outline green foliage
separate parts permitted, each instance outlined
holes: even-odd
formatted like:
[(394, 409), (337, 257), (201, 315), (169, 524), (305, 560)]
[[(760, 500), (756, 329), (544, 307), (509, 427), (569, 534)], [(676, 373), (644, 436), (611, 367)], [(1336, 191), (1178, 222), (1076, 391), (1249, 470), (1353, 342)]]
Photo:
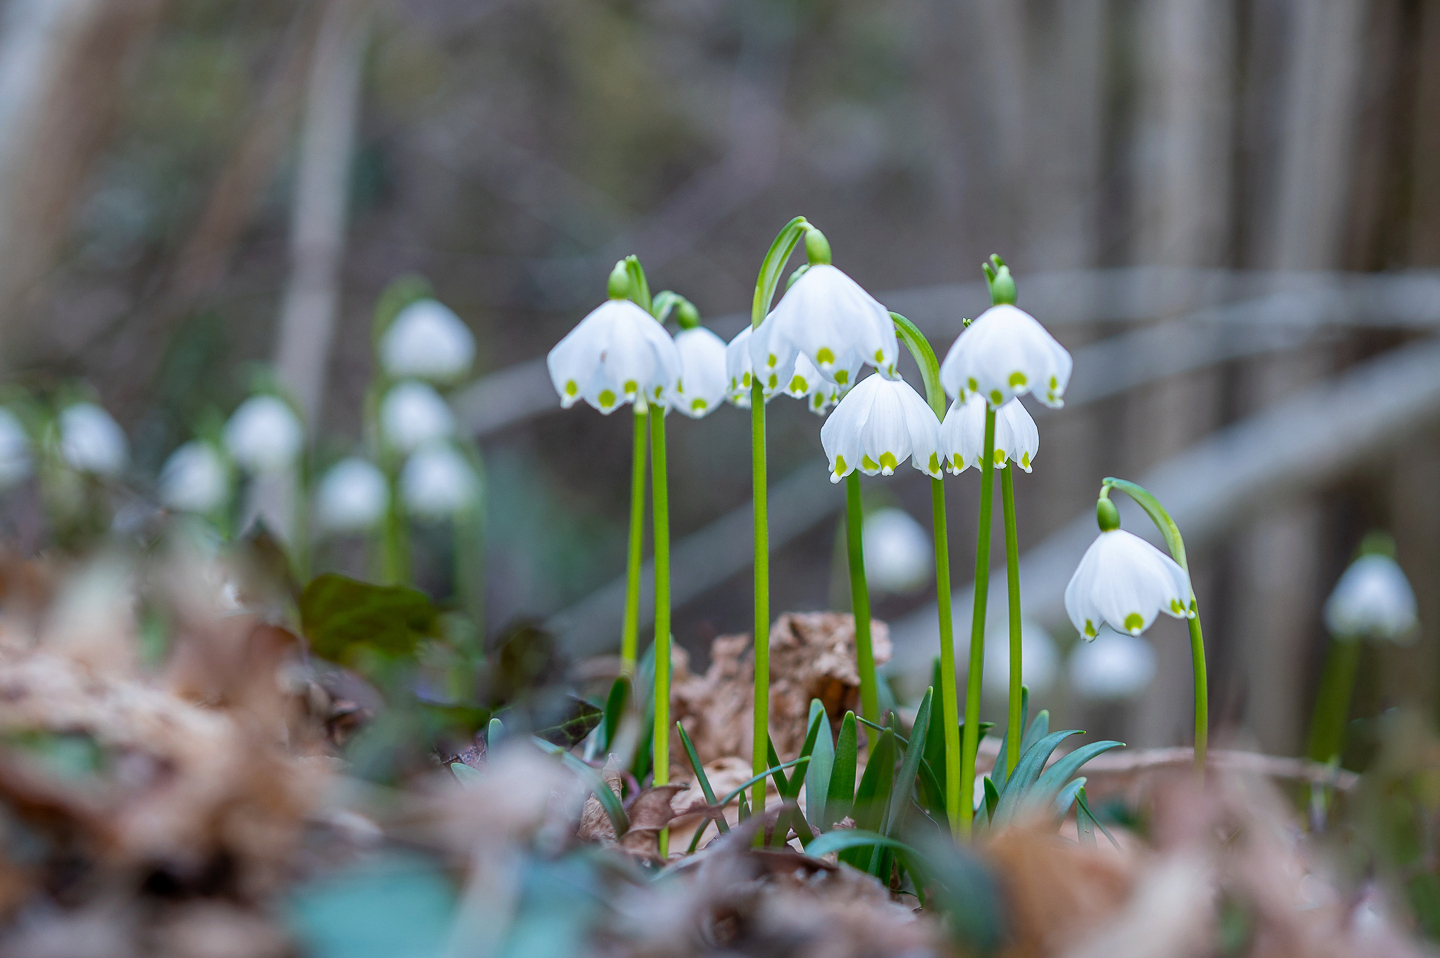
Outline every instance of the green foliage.
[(825, 809), (819, 825), (821, 831), (829, 831), (835, 824), (851, 814), (856, 780), (857, 754), (857, 739), (856, 716), (848, 710), (843, 719), (835, 750), (832, 769), (827, 783)]
[(401, 586), (378, 586), (335, 574), (325, 574), (314, 579), (302, 592), (299, 603), (302, 628), (314, 651), (321, 657), (345, 664), (353, 664), (361, 652), (378, 653), (389, 658), (411, 657), (420, 641), (437, 635), (438, 615), (430, 600), (421, 592)]

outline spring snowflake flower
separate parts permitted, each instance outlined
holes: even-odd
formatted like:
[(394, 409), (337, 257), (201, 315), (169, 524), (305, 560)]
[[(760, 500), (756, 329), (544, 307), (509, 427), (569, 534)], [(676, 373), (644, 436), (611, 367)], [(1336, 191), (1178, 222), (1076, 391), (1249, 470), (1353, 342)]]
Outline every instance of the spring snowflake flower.
[(269, 394), (259, 394), (249, 398), (236, 409), (225, 426), (224, 441), (232, 459), (248, 472), (259, 474), (282, 472), (294, 464), (304, 444), (304, 427), (295, 411), (279, 397)]
[(897, 508), (883, 508), (870, 513), (863, 519), (862, 536), (866, 580), (874, 593), (906, 594), (914, 592), (934, 582), (934, 552), (929, 534), (907, 511)]
[(1068, 665), (1069, 685), (1076, 695), (1084, 699), (1098, 701), (1118, 701), (1136, 697), (1146, 689), (1154, 679), (1157, 669), (1156, 656), (1150, 644), (1140, 637), (1102, 627), (1093, 641), (1079, 644), (1072, 652)]
[(387, 442), (400, 451), (407, 454), (427, 443), (452, 436), (456, 430), (455, 418), (450, 407), (435, 389), (427, 384), (413, 379), (393, 386), (385, 395), (380, 405), (379, 416), (381, 431)]
[(702, 326), (679, 330), (674, 340), (680, 359), (680, 374), (671, 398), (671, 408), (698, 419), (712, 412), (722, 404), (727, 395), (727, 344), (712, 331)]
[(158, 482), (160, 500), (168, 507), (176, 511), (206, 514), (220, 508), (228, 501), (231, 491), (230, 471), (221, 454), (213, 445), (202, 440), (193, 440), (180, 446), (167, 458), (160, 471)]
[[(808, 408), (817, 415), (822, 414), (839, 399), (842, 390), (840, 386), (826, 379), (806, 356), (798, 354), (785, 382), (780, 381), (780, 370), (771, 370), (762, 383), (766, 401), (781, 393), (806, 402)], [(739, 408), (749, 408), (753, 370), (750, 340), (755, 328), (748, 326), (731, 341), (726, 350), (727, 399)], [(864, 364), (856, 364), (856, 373)]]
[(1188, 574), (1171, 558), (1146, 541), (1115, 526), (1101, 532), (1082, 558), (1065, 591), (1066, 610), (1077, 631), (1087, 639), (1095, 639), (1101, 626), (1107, 623), (1117, 631), (1138, 635), (1149, 627), (1160, 612), (1183, 619), (1190, 615), (1193, 594)]
[(631, 300), (611, 299), (590, 313), (552, 349), (546, 360), (553, 384), (565, 409), (582, 399), (606, 415), (623, 403), (640, 400), (666, 406), (680, 376), (681, 358), (674, 341), (659, 322)]
[(898, 379), (898, 340), (888, 311), (853, 280), (831, 264), (813, 265), (798, 278), (750, 338), (752, 368), (757, 371), (766, 390), (784, 388), (796, 371), (796, 357), (804, 355), (824, 378), (844, 388), (853, 385), (863, 364), (872, 365), (888, 379)]
[(412, 302), (400, 310), (381, 337), (377, 348), (383, 370), (392, 378), (414, 377), (441, 383), (453, 382), (469, 372), (475, 357), (475, 339), (468, 326), (450, 309), (434, 299), (426, 298)]
[[(973, 466), (979, 469), (984, 453), (984, 438), (987, 403), (978, 393), (971, 393), (963, 399), (952, 403), (940, 428), (940, 445), (946, 468), (956, 475)], [(1012, 399), (996, 410), (994, 436), (994, 466), (1004, 468), (1008, 461), (1014, 461), (1027, 473), (1031, 471), (1033, 461), (1038, 452), (1039, 435), (1034, 420), (1019, 399)]]
[(931, 408), (905, 380), (892, 380), (879, 375), (872, 375), (863, 380), (846, 394), (821, 427), (821, 441), (829, 461), (832, 482), (837, 482), (857, 468), (867, 475), (891, 475), (908, 457), (915, 468), (936, 478), (942, 477), (938, 440), (939, 425)]
[(33, 469), (33, 456), (28, 435), (17, 417), (7, 409), (0, 407), (0, 488), (7, 488), (29, 477)]
[(415, 452), (404, 464), (399, 479), (401, 497), (407, 509), (413, 514), (429, 519), (451, 518), (471, 505), (478, 496), (478, 478), (468, 460), (449, 443), (437, 442), (425, 446)]
[(952, 398), (961, 399), (969, 392), (977, 392), (998, 409), (1015, 397), (1030, 392), (1049, 406), (1060, 407), (1071, 374), (1072, 360), (1069, 354), (1033, 317), (1012, 305), (1003, 304), (990, 307), (963, 331), (952, 346), (941, 365), (940, 373), (942, 385)]
[(92, 475), (111, 477), (118, 475), (127, 465), (129, 454), (128, 440), (118, 424), (103, 408), (92, 403), (84, 402), (68, 406), (59, 416), (60, 449), (63, 459), (74, 470)]
[(1324, 616), (1328, 630), (1339, 639), (1367, 638), (1403, 642), (1411, 641), (1417, 621), (1417, 602), (1412, 588), (1400, 566), (1386, 554), (1367, 554), (1356, 560), (1343, 574), (1325, 605)]
[(361, 457), (349, 457), (338, 462), (329, 469), (319, 483), (316, 495), (316, 518), (321, 527), (334, 532), (363, 532), (376, 526), (382, 519), (389, 503), (389, 490), (385, 477), (375, 465)]

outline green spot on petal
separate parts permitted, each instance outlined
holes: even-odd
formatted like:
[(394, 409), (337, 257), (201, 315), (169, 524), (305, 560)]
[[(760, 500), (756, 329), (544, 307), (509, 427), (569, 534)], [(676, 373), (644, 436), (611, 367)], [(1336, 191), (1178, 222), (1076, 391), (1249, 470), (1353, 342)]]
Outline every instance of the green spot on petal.
[(626, 395), (634, 395), (638, 390), (638, 384), (634, 379), (625, 381), (623, 389)]
[(775, 354), (771, 353), (768, 357), (767, 365), (772, 368), (777, 365), (778, 359)]
[(1097, 636), (1097, 631), (1092, 621), (1086, 618), (1084, 632), (1086, 636), (1092, 639)]
[(1132, 633), (1138, 633), (1143, 626), (1144, 621), (1142, 616), (1138, 613), (1132, 612), (1126, 616), (1123, 624), (1125, 629)]
[(838, 475), (844, 474), (847, 470), (847, 465), (843, 457), (844, 456), (837, 455), (835, 463), (835, 473)]
[(938, 474), (940, 471), (940, 461), (938, 455), (938, 453), (932, 452), (929, 461), (929, 471), (933, 474)]
[(774, 389), (778, 384), (778, 376), (772, 373), (769, 377), (768, 382), (769, 388)]
[(808, 392), (808, 384), (806, 380), (799, 375), (795, 375), (790, 382), (788, 389), (792, 392), (802, 394)]
[(1051, 391), (1058, 389), (1058, 379), (1056, 376), (1052, 375), (1049, 380), (1049, 387)]
[(996, 466), (1001, 466), (1005, 463), (1006, 457), (1005, 451), (1001, 449), (995, 449), (993, 452), (994, 462)]
[(616, 401), (615, 393), (609, 389), (605, 389), (600, 392), (597, 398), (602, 408), (608, 408), (614, 405)]
[(821, 347), (816, 354), (816, 364), (821, 366), (833, 363), (834, 357), (832, 350), (827, 347)]
[(888, 469), (893, 470), (899, 465), (896, 457), (892, 452), (883, 452), (880, 458), (880, 464), (883, 469)]
[(867, 454), (862, 457), (862, 467), (871, 470), (877, 470), (881, 467)]
[(1027, 379), (1023, 372), (1017, 371), (1012, 373), (1009, 379), (1009, 384), (1013, 387), (1017, 388), (1023, 386), (1027, 383)]
[(1028, 469), (1030, 466), (1030, 456), (1028, 452), (1022, 453), (1021, 462), (1022, 468)]
[(745, 388), (749, 388), (751, 386), (752, 378), (750, 372), (744, 372), (742, 380), (742, 384)]
[(876, 364), (883, 362), (883, 351), (877, 350), (874, 354), (874, 359)]
[(1003, 396), (999, 390), (992, 390), (990, 397), (992, 405), (999, 407), (1003, 401)]
[(968, 386), (971, 391), (978, 391), (978, 384), (976, 379), (972, 377), (968, 379)]
[(843, 369), (835, 371), (835, 380), (837, 384), (844, 385), (848, 382), (848, 371)]
[(963, 458), (964, 457), (958, 454), (953, 454), (953, 460), (954, 466), (957, 471), (963, 471), (965, 467)]
[(572, 379), (566, 382), (565, 387), (566, 396), (573, 397), (578, 394), (578, 386), (575, 380)]

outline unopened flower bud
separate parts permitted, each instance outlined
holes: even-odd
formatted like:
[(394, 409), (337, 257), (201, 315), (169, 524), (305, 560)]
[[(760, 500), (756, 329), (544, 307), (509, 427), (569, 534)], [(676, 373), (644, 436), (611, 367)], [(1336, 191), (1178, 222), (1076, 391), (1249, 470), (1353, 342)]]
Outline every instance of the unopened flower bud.
[(1112, 531), (1120, 528), (1120, 520), (1116, 506), (1108, 497), (1102, 497), (1097, 502), (1096, 513), (1098, 526), (1102, 532)]
[(992, 255), (990, 263), (983, 264), (991, 295), (993, 305), (1012, 305), (1016, 302), (1017, 294), (1016, 285), (1009, 269), (997, 255)]
[(830, 245), (822, 232), (817, 229), (811, 228), (805, 232), (805, 247), (807, 260), (810, 265), (828, 265), (832, 263), (832, 254)]
[(614, 267), (608, 281), (608, 297), (613, 300), (625, 299), (629, 296), (631, 284), (625, 261), (621, 260)]

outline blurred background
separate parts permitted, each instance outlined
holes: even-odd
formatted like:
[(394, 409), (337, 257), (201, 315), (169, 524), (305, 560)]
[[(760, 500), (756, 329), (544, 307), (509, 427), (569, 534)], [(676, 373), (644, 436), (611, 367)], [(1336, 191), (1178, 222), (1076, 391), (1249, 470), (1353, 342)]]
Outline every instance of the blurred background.
[[(638, 253), (654, 288), (682, 292), (726, 339), (745, 323), (759, 261), (781, 225), (801, 213), (827, 233), (838, 265), (945, 348), (987, 301), (978, 264), (995, 251), (1015, 269), (1020, 301), (1074, 353), (1076, 370), (1064, 411), (1039, 415), (1041, 450), (1033, 474), (1017, 476), (1026, 614), (1057, 646), (1041, 696), (1060, 722), (1147, 746), (1185, 741), (1191, 676), (1184, 625), (1165, 619), (1147, 634), (1155, 675), (1101, 701), (1078, 694), (1063, 659), (1075, 640), (1059, 598), (1091, 534), (1099, 480), (1117, 474), (1151, 486), (1185, 531), (1211, 658), (1211, 715), (1228, 739), (1291, 755), (1300, 751), (1326, 642), (1320, 607), (1367, 531), (1388, 530), (1418, 596), (1422, 634), (1411, 646), (1366, 646), (1355, 714), (1440, 701), (1440, 349), (1431, 337), (1440, 312), (1440, 3), (1433, 0), (525, 0), (6, 0), (0, 13), (0, 355), (8, 387), (33, 399), (82, 394), (108, 408), (128, 434), (133, 456), (121, 484), (137, 502), (151, 501), (161, 464), (180, 444), (226, 420), (268, 366), (308, 423), (315, 471), (364, 447), (376, 299), (397, 276), (419, 274), (476, 336), (475, 378), (447, 395), (485, 462), (486, 630), (493, 636), (524, 620), (547, 624), (577, 657), (618, 647), (632, 424), (582, 407), (562, 413), (544, 372), (543, 355), (602, 297), (615, 259)], [(702, 669), (712, 638), (750, 628), (749, 416), (728, 407), (701, 421), (670, 417), (676, 638)], [(836, 545), (843, 494), (826, 480), (816, 417), (784, 398), (770, 409), (773, 610), (849, 607)], [(897, 686), (927, 675), (935, 641), (933, 578), (895, 574), (875, 610), (893, 629)], [(948, 478), (958, 632), (967, 632), (978, 476)], [(54, 544), (33, 480), (3, 493), (5, 536), (25, 553)], [(909, 469), (866, 484), (867, 505), (903, 509), (929, 534), (927, 483)], [(455, 590), (444, 534), (421, 529), (414, 547), (418, 584), (443, 600)], [(340, 541), (316, 553), (315, 568), (365, 573), (364, 543)]]

